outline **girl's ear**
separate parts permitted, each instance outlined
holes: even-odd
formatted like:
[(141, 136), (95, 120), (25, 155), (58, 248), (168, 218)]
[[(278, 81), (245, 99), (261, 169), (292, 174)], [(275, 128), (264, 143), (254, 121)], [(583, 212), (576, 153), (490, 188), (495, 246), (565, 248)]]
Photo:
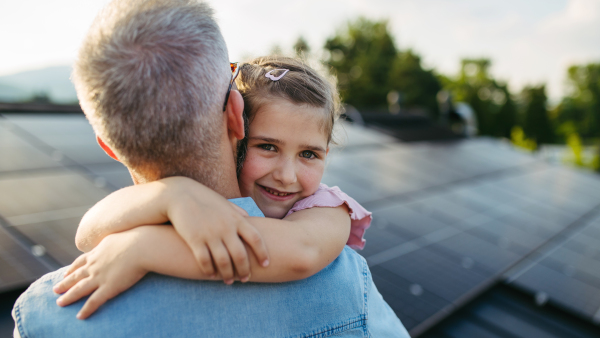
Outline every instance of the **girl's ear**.
[(326, 152), (326, 157), (328, 154), (330, 149), (331, 148), (327, 147)]
[(98, 136), (96, 136), (97, 141), (100, 146), (106, 153), (109, 156), (115, 160), (120, 162), (117, 156), (116, 155), (108, 145), (106, 145), (104, 141)]
[(227, 118), (227, 125), (229, 134), (239, 140), (241, 140), (245, 137), (244, 126), (244, 119), (243, 114), (244, 108), (244, 104), (242, 96), (237, 90), (231, 90), (226, 110)]

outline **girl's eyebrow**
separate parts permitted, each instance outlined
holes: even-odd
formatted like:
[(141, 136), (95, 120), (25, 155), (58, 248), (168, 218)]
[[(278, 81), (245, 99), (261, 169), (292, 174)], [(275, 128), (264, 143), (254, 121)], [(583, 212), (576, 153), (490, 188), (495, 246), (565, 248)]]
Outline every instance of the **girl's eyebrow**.
[(270, 143), (279, 144), (284, 144), (286, 143), (280, 140), (268, 137), (260, 136), (256, 136), (254, 137), (248, 137), (249, 140), (259, 140)]
[(300, 146), (303, 149), (320, 152), (326, 152), (324, 148), (317, 146), (305, 144)]

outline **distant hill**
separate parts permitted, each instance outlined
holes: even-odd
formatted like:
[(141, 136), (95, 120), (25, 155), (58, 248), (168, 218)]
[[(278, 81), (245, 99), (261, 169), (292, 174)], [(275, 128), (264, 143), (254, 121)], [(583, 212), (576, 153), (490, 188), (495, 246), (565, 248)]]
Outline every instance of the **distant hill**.
[(18, 102), (25, 101), (31, 97), (31, 93), (23, 89), (8, 85), (0, 83), (0, 102)]
[(70, 65), (42, 68), (44, 69), (32, 70), (4, 76), (0, 76), (0, 101), (9, 102), (19, 102), (26, 101), (35, 96), (46, 94), (52, 102), (65, 104), (77, 102), (75, 89), (70, 79), (72, 69)]

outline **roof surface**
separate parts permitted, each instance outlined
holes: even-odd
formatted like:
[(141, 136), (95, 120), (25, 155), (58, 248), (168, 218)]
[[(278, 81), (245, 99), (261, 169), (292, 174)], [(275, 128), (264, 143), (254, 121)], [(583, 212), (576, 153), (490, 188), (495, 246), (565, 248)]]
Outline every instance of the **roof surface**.
[(461, 338), (466, 337), (489, 338), (581, 338), (595, 338), (599, 336), (598, 327), (586, 321), (547, 305), (541, 307), (536, 304), (532, 296), (501, 284), (484, 293), (471, 303), (453, 314), (448, 318), (435, 326), (420, 337), (427, 338)]
[[(546, 163), (528, 154), (521, 153), (502, 141), (482, 138), (445, 143), (399, 143), (393, 138), (371, 130), (345, 124), (346, 145), (332, 151), (323, 182), (331, 186), (336, 185), (374, 213), (374, 222), (366, 233), (367, 245), (361, 253), (368, 261), (377, 287), (413, 336), (419, 335), (499, 282), (505, 282), (533, 295), (541, 304), (549, 303), (591, 323), (600, 320), (600, 178), (593, 174)], [(89, 207), (115, 189), (132, 184), (126, 168), (109, 158), (97, 145), (91, 128), (82, 115), (31, 115), (5, 114), (0, 120), (0, 276), (0, 290), (6, 291), (24, 287), (42, 274), (69, 263), (79, 254), (74, 244), (75, 230), (81, 217)]]

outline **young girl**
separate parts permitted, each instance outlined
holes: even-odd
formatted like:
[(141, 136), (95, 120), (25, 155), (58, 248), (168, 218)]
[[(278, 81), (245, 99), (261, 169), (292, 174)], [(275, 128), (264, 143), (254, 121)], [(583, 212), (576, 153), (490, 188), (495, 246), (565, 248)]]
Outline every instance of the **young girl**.
[[(339, 114), (339, 99), (335, 86), (301, 61), (285, 57), (262, 57), (240, 66), (236, 84), (244, 99), (247, 127), (246, 137), (241, 143), (238, 151), (239, 165), (238, 175), (240, 192), (245, 197), (251, 197), (267, 218), (249, 217), (242, 222), (221, 211), (224, 199), (195, 181), (181, 177), (174, 177), (121, 189), (102, 200), (85, 215), (79, 227), (76, 240), (78, 247), (84, 251), (92, 250), (105, 236), (146, 224), (157, 224), (170, 221), (193, 252), (198, 265), (206, 277), (175, 272), (176, 277), (203, 279), (222, 279), (230, 285), (236, 277), (243, 282), (250, 280), (258, 282), (281, 282), (306, 278), (316, 273), (333, 261), (347, 244), (354, 248), (363, 249), (365, 242), (362, 236), (371, 223), (371, 213), (337, 188), (320, 184), (332, 137), (333, 125)], [(143, 274), (134, 277), (122, 276), (121, 280), (133, 280), (130, 284), (112, 286), (109, 280), (101, 276), (101, 271), (92, 273), (89, 260), (83, 255), (71, 265), (63, 281), (55, 286), (56, 293), (67, 292), (57, 300), (58, 305), (65, 306), (101, 288), (108, 295), (86, 302), (77, 318), (86, 318), (108, 299), (134, 284)], [(248, 231), (245, 221), (257, 227), (265, 223), (274, 224), (284, 231), (290, 227), (298, 231), (297, 240), (300, 249), (288, 251), (302, 254), (290, 257), (276, 251), (269, 258), (259, 237)], [(244, 243), (257, 256), (247, 255)], [(183, 262), (172, 262), (175, 266)]]

